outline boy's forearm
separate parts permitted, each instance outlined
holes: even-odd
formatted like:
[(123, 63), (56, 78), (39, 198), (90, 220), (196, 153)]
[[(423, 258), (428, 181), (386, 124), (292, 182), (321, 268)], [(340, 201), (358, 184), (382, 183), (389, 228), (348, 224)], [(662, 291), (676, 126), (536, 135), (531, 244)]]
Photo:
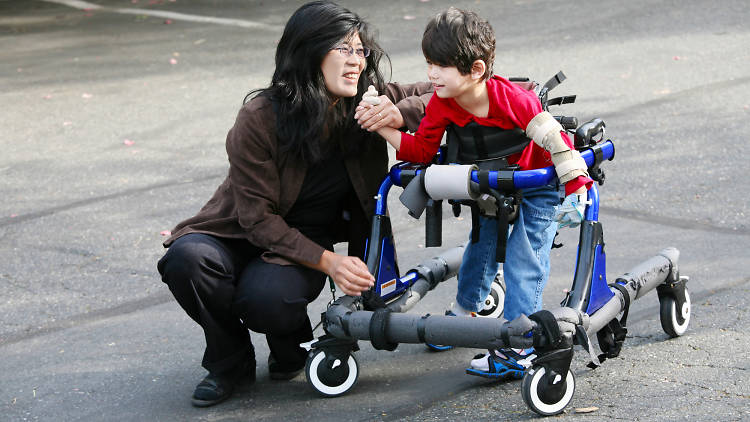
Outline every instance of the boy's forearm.
[(384, 127), (377, 130), (377, 133), (381, 136), (397, 151), (399, 151), (401, 142), (401, 133), (399, 130), (389, 127)]

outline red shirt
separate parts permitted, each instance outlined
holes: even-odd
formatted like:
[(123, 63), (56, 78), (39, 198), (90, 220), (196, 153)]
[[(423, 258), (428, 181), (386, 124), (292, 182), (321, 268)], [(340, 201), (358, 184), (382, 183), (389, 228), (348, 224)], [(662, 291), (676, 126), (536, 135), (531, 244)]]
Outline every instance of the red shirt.
[[(481, 125), (509, 129), (520, 128), (525, 130), (532, 118), (543, 111), (539, 99), (533, 91), (525, 89), (499, 76), (495, 75), (486, 82), (489, 99), (489, 109), (487, 117), (478, 117), (466, 111), (452, 98), (443, 98), (433, 95), (426, 108), (424, 116), (415, 135), (402, 133), (400, 148), (395, 157), (399, 160), (425, 163), (430, 161), (437, 152), (447, 126), (452, 123), (463, 126), (473, 121)], [(532, 141), (522, 152), (507, 157), (510, 164), (518, 164), (522, 171), (547, 167), (553, 164), (549, 153)], [(566, 196), (583, 186), (589, 188), (594, 181), (588, 177), (580, 176), (565, 185)], [(565, 132), (561, 132), (563, 140), (573, 149), (573, 144)]]

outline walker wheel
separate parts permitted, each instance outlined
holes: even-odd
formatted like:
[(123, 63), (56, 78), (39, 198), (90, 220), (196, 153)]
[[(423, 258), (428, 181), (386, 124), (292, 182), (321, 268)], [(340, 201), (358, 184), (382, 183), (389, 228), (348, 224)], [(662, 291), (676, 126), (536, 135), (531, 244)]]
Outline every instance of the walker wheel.
[(491, 289), (489, 294), (485, 300), (483, 309), (476, 314), (480, 317), (493, 318), (499, 318), (503, 315), (506, 286), (501, 272), (499, 272), (491, 285)]
[(550, 376), (547, 371), (543, 366), (535, 366), (529, 370), (523, 379), (522, 388), (521, 392), (524, 401), (529, 408), (538, 414), (544, 416), (548, 416), (562, 413), (565, 408), (571, 401), (575, 390), (575, 377), (569, 369), (564, 380), (562, 376), (553, 372), (554, 376)]
[(677, 310), (676, 301), (672, 296), (664, 296), (660, 302), (660, 319), (663, 330), (672, 338), (678, 337), (686, 332), (690, 320), (691, 310), (691, 304), (689, 292), (685, 287), (684, 296), (685, 294), (685, 302), (679, 311)]
[(322, 395), (326, 397), (336, 397), (344, 394), (353, 387), (358, 377), (358, 363), (352, 354), (346, 354), (346, 358), (343, 359), (324, 349), (316, 349), (309, 355), (306, 363), (305, 372), (308, 382), (312, 387)]

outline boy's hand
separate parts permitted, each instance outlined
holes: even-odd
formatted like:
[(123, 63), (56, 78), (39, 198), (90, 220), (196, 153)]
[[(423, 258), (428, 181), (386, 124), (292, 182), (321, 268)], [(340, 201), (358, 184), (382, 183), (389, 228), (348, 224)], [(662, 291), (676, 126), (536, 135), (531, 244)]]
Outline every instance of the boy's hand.
[(585, 210), (585, 206), (590, 203), (587, 198), (587, 193), (585, 192), (581, 194), (573, 193), (565, 197), (563, 202), (558, 209), (555, 216), (555, 220), (559, 223), (559, 228), (569, 227), (573, 228), (579, 226), (582, 220)]
[(362, 101), (368, 103), (372, 105), (378, 105), (382, 102), (381, 101), (378, 97), (378, 93), (376, 89), (373, 85), (370, 85), (367, 91), (363, 94)]
[[(404, 121), (400, 111), (391, 101), (388, 97), (383, 95), (378, 97), (364, 98), (357, 107), (355, 113), (354, 117), (363, 129), (372, 132), (385, 127), (400, 128), (404, 126)], [(370, 101), (375, 98), (381, 102), (377, 105), (373, 105)]]

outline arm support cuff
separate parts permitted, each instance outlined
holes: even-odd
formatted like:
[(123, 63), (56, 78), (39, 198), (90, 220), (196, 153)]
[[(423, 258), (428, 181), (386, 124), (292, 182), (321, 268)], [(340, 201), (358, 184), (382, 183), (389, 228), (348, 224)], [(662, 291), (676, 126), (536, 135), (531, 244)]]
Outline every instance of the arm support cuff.
[(561, 132), (563, 129), (559, 122), (547, 111), (538, 114), (530, 121), (526, 129), (526, 134), (538, 145), (550, 153), (551, 158), (561, 183), (565, 183), (579, 176), (588, 176), (586, 163), (577, 151), (570, 148), (562, 138)]

